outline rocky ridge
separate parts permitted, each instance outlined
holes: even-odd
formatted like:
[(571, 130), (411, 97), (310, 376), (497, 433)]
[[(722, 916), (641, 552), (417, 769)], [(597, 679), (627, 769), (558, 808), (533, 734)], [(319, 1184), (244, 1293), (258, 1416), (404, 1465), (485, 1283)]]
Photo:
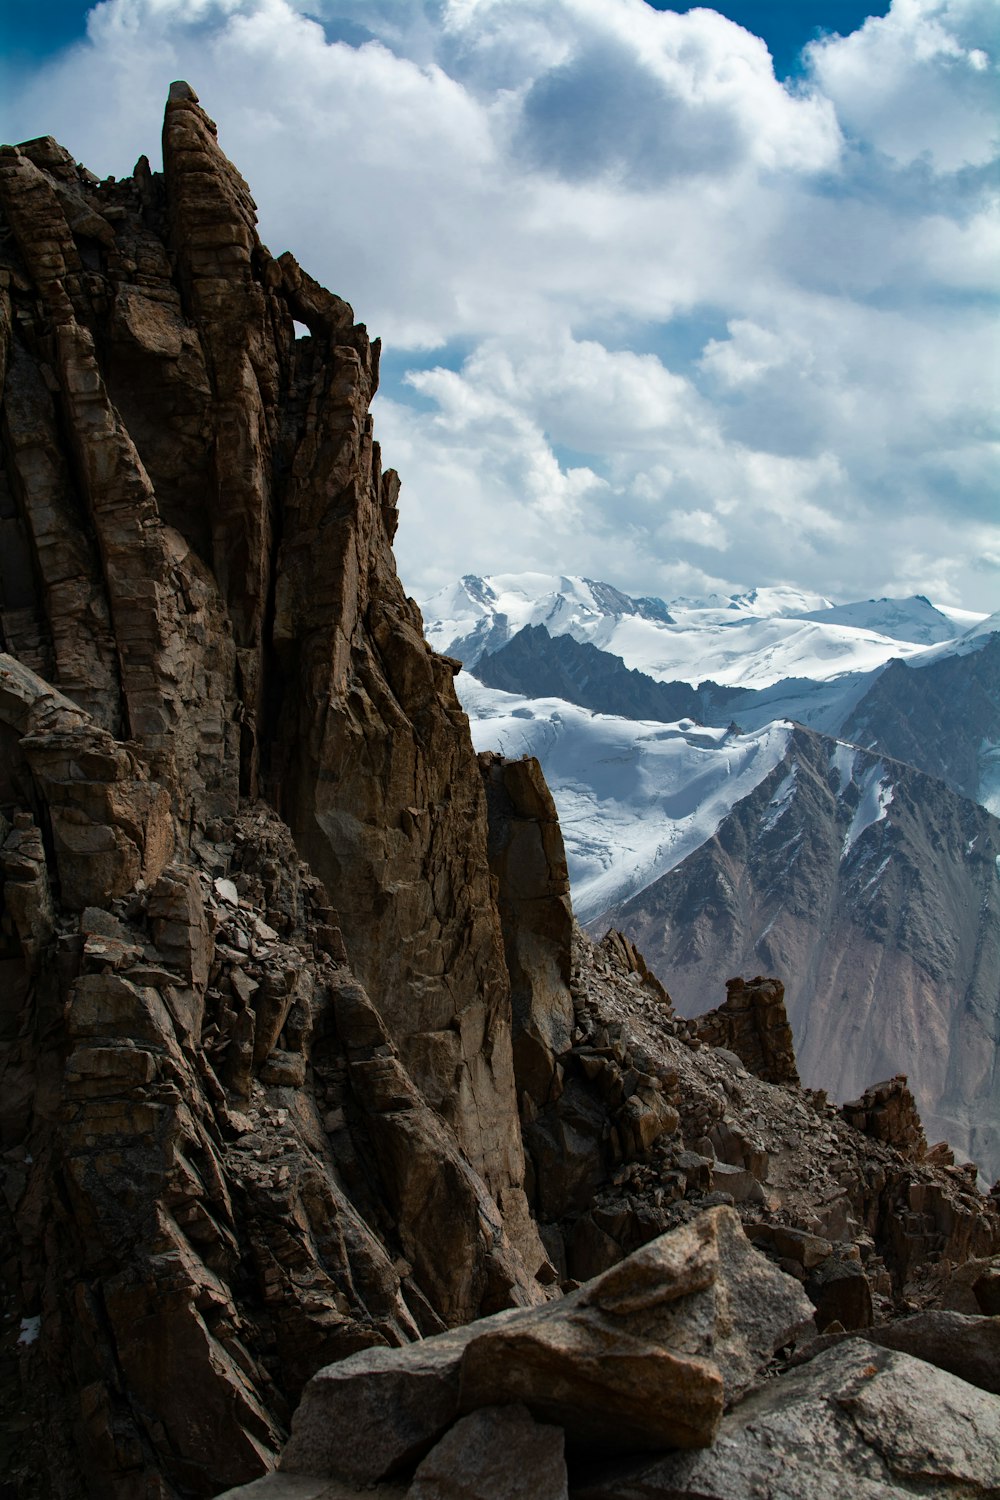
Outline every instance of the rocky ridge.
[[(441, 1441), (480, 1444), (509, 1428), (565, 1487), (522, 1369), (546, 1369), (575, 1309), (592, 1310), (563, 1364), (578, 1367), (579, 1340), (634, 1340), (650, 1310), (690, 1302), (699, 1348), (637, 1354), (633, 1395), (642, 1394), (645, 1360), (702, 1359), (703, 1441), (808, 1314), (848, 1328), (956, 1298), (979, 1326), (1000, 1246), (1000, 1212), (944, 1151), (923, 1152), (898, 1082), (847, 1117), (793, 1081), (780, 996), (754, 980), (746, 1007), (726, 1003), (708, 1047), (620, 934), (596, 946), (573, 926), (559, 824), (537, 762), (477, 761), (453, 687), (455, 664), (430, 652), (391, 560), (398, 480), (383, 470), (368, 414), (379, 354), (347, 306), (257, 239), (251, 196), (188, 85), (175, 84), (165, 114), (163, 175), (141, 160), (130, 180), (99, 182), (48, 137), (0, 153), (0, 873), (0, 1200), (2, 1469), (17, 1500), (184, 1500), (241, 1484), (331, 1493), (341, 1481), (272, 1475), (301, 1392), (318, 1370), (411, 1359), (488, 1338), (482, 1319), (502, 1320), (467, 1410)], [(795, 1314), (762, 1332), (743, 1296), (722, 1299), (729, 1265)], [(413, 1495), (445, 1494), (462, 1458), (423, 1453), (436, 1432), (417, 1444)], [(548, 1406), (546, 1427), (565, 1431), (568, 1414)]]
[(991, 1181), (1000, 1169), (995, 1059), (1000, 1045), (1000, 890), (996, 861), (1000, 853), (1000, 824), (987, 811), (913, 768), (796, 728), (782, 762), (721, 822), (714, 836), (672, 870), (602, 918), (622, 927), (669, 983), (679, 1008), (691, 1015), (703, 1008), (706, 985), (722, 970), (785, 975), (786, 1000), (802, 1077), (842, 1100), (854, 1096), (878, 1075), (908, 1071), (927, 1129), (979, 1162)]

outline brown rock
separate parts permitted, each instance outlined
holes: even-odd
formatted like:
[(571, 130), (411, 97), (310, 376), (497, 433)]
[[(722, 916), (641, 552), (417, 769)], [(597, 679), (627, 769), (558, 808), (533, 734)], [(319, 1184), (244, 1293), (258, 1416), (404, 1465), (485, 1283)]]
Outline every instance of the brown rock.
[(514, 1067), (519, 1098), (525, 1092), (540, 1106), (550, 1095), (557, 1058), (571, 1046), (574, 1015), (569, 987), (572, 929), (568, 871), (555, 807), (537, 761), (531, 757), (510, 763), (491, 753), (478, 757), (487, 793), (490, 868), (499, 882), (499, 905), (507, 966), (511, 979)]
[(734, 1053), (751, 1072), (768, 1081), (778, 1083), (799, 1083), (793, 1040), (784, 1004), (784, 988), (780, 980), (759, 976), (748, 982), (738, 977), (726, 981), (727, 998), (723, 1005), (698, 1017), (694, 1023), (695, 1033), (701, 1041), (711, 1046), (726, 1048)]
[(805, 1289), (816, 1309), (816, 1324), (822, 1330), (834, 1322), (848, 1330), (870, 1328), (873, 1322), (873, 1304), (870, 1284), (860, 1263), (852, 1259), (832, 1254), (813, 1268), (805, 1283)]
[(919, 1161), (926, 1156), (928, 1148), (915, 1100), (907, 1085), (906, 1075), (898, 1075), (892, 1079), (873, 1085), (858, 1099), (844, 1104), (842, 1108), (845, 1119), (855, 1128), (877, 1140), (890, 1143), (912, 1160)]

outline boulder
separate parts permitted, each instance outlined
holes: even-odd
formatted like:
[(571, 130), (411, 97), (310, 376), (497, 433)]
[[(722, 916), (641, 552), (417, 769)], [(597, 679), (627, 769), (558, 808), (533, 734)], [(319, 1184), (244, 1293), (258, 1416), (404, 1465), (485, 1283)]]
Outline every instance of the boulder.
[(307, 1385), (281, 1465), (283, 1471), (340, 1475), (371, 1483), (398, 1472), (430, 1448), (458, 1414), (521, 1403), (536, 1420), (561, 1426), (571, 1447), (584, 1452), (701, 1446), (711, 1442), (726, 1404), (737, 1400), (777, 1349), (811, 1327), (811, 1306), (798, 1284), (752, 1248), (733, 1209), (720, 1206), (650, 1243), (565, 1298), (538, 1308), (510, 1310), (404, 1349), (367, 1349), (319, 1372)]
[(313, 1475), (340, 1475), (357, 1482), (371, 1483), (416, 1461), (443, 1435), (459, 1413), (459, 1376), (462, 1354), (477, 1328), (476, 1324), (400, 1348), (374, 1348), (361, 1351), (319, 1371), (308, 1383), (293, 1421), (292, 1435), (280, 1462), (282, 1473)]
[(878, 1349), (861, 1340), (850, 1340), (757, 1390), (723, 1420), (715, 1445), (698, 1453), (666, 1455), (650, 1463), (621, 1465), (574, 1490), (574, 1500), (759, 1500), (896, 1500), (909, 1495), (945, 1494), (962, 1498), (997, 1496), (1000, 1446), (1000, 1401), (946, 1372), (901, 1353)]
[(525, 1407), (516, 1405), (481, 1409), (460, 1419), (418, 1466), (406, 1500), (568, 1500), (568, 1486), (563, 1432), (557, 1427), (536, 1423)]

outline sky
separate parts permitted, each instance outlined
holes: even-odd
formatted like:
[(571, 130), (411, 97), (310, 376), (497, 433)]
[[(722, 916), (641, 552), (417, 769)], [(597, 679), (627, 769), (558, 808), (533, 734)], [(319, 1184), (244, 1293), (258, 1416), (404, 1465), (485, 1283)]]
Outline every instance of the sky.
[(171, 79), (187, 78), (219, 126), (221, 144), (250, 183), (270, 250), (291, 249), (307, 271), (346, 298), (383, 345), (383, 381), (374, 412), (385, 461), (403, 477), (397, 556), (405, 587), (420, 599), (464, 572), (575, 572), (666, 598), (786, 583), (840, 600), (921, 592), (942, 603), (990, 612), (1000, 607), (1000, 286), (1000, 9), (995, 0), (897, 0), (873, 9), (839, 0), (730, 4), (719, 10), (622, 0), (113, 0), (92, 7), (51, 0), (44, 7), (6, 6), (0, 26), (0, 140), (53, 134), (98, 174), (126, 175), (143, 152), (157, 165), (161, 111)]

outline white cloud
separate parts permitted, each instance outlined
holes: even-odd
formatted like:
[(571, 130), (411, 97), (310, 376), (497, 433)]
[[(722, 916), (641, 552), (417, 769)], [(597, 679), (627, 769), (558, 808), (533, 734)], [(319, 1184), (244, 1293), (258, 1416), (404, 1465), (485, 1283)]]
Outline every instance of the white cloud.
[[(712, 11), (656, 12), (639, 0), (323, 0), (304, 15), (297, 0), (107, 0), (92, 12), (88, 41), (4, 91), (0, 130), (7, 140), (53, 132), (96, 171), (122, 173), (156, 145), (168, 81), (187, 76), (219, 123), (221, 142), (250, 182), (272, 250), (290, 249), (384, 339), (395, 375), (376, 408), (385, 457), (404, 477), (399, 553), (408, 588), (417, 593), (458, 573), (536, 567), (606, 576), (626, 587), (663, 592), (785, 581), (843, 597), (915, 588), (984, 609), (995, 605), (997, 453), (991, 442), (999, 398), (992, 305), (1000, 254), (1000, 219), (985, 167), (995, 153), (996, 0), (894, 0), (888, 15), (813, 46), (806, 81), (797, 91), (776, 82), (764, 43)], [(400, 382), (399, 351), (409, 351), (410, 377)]]
[(869, 17), (858, 31), (845, 39), (837, 36), (813, 44), (808, 51), (812, 74), (825, 95), (832, 101), (843, 124), (852, 135), (905, 164), (925, 156), (939, 172), (952, 172), (966, 166), (981, 166), (996, 156), (998, 136), (997, 98), (1000, 55), (1000, 21), (995, 0), (895, 0), (885, 17)]

